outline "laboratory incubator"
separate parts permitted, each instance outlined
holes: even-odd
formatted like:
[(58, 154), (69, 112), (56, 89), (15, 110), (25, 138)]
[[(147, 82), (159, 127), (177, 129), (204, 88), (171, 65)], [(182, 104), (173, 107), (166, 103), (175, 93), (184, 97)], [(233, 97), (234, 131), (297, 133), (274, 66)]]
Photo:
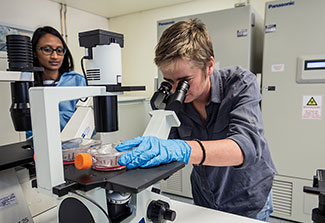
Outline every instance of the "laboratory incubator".
[(304, 186), (312, 186), (312, 177), (317, 169), (325, 169), (324, 161), (325, 153), (323, 147), (325, 143), (324, 136), (324, 110), (323, 101), (325, 93), (325, 46), (324, 42), (325, 34), (323, 27), (325, 17), (324, 13), (325, 7), (325, 2), (321, 0), (310, 1), (306, 0), (297, 0), (293, 1), (274, 1), (266, 3), (265, 10), (264, 46), (262, 80), (262, 102), (261, 107), (264, 121), (265, 133), (273, 159), (278, 171), (273, 184), (273, 203), (274, 209), (273, 216), (300, 222), (310, 222), (313, 208), (318, 206), (318, 196), (302, 192)]

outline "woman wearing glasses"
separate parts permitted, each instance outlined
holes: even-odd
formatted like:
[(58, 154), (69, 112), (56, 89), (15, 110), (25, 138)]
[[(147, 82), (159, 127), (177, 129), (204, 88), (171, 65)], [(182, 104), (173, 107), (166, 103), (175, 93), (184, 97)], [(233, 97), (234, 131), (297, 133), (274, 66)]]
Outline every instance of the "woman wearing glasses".
[[(43, 67), (44, 71), (40, 72), (35, 75), (35, 86), (85, 86), (86, 82), (84, 76), (73, 71), (74, 67), (72, 56), (63, 38), (57, 30), (49, 26), (45, 26), (37, 29), (34, 33), (32, 39), (32, 48), (34, 55), (34, 67)], [(75, 106), (78, 100), (73, 100), (71, 101), (64, 101), (59, 104), (60, 118), (60, 122), (61, 132), (71, 117), (75, 110)], [(27, 133), (27, 137), (31, 135)]]

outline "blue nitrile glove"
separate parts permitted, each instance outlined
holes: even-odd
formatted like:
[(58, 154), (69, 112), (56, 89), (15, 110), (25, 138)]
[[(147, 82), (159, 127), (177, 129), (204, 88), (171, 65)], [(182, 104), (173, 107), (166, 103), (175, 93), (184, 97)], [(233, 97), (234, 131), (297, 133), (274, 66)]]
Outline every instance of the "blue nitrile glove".
[(152, 136), (140, 136), (127, 141), (123, 142), (114, 148), (118, 151), (126, 151), (136, 147), (131, 151), (124, 154), (120, 157), (119, 162), (120, 165), (125, 165), (129, 169), (140, 167), (150, 167), (155, 166), (166, 163), (169, 163), (173, 161), (179, 161), (184, 162), (187, 164), (189, 160), (191, 152), (191, 147), (183, 140), (172, 140), (160, 139), (156, 137)]

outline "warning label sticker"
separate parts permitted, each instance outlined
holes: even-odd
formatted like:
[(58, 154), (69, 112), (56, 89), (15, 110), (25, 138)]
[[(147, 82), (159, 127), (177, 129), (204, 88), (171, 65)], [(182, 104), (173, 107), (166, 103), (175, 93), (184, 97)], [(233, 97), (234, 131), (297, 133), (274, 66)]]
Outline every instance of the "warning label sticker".
[(17, 204), (17, 200), (15, 195), (16, 194), (12, 193), (8, 195), (0, 198), (0, 210), (7, 207), (11, 206), (15, 204)]
[(307, 104), (307, 106), (317, 106), (317, 102), (315, 101), (314, 97), (311, 97)]
[(322, 118), (322, 113), (321, 115), (322, 107), (322, 96), (303, 96), (302, 113), (302, 119), (308, 119), (321, 120)]

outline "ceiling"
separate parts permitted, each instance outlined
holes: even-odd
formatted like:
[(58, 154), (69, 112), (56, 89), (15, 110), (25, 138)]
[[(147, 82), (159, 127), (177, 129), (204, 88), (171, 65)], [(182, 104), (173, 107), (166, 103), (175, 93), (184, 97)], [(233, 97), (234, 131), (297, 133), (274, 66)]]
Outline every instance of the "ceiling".
[(109, 18), (123, 15), (137, 12), (147, 10), (163, 7), (174, 5), (182, 3), (194, 1), (195, 0), (52, 0), (52, 1), (65, 4), (68, 6), (85, 11), (101, 16)]

